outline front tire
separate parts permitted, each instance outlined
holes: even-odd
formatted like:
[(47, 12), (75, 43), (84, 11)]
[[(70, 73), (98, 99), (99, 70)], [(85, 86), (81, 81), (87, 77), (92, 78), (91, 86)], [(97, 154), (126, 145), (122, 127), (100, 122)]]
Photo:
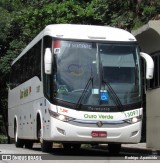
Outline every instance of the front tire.
[(108, 144), (108, 149), (110, 154), (113, 155), (118, 155), (120, 152), (121, 148), (121, 144)]
[(26, 140), (25, 143), (25, 148), (30, 149), (32, 149), (33, 145), (33, 141), (29, 140)]
[(38, 116), (37, 127), (37, 136), (38, 140), (41, 144), (41, 151), (44, 152), (50, 152), (52, 150), (53, 142), (47, 141), (44, 140), (43, 137), (41, 125), (40, 116)]
[(18, 138), (18, 131), (17, 122), (15, 122), (14, 136), (15, 142), (15, 146), (18, 148), (23, 148), (24, 144), (24, 141), (23, 140)]
[(67, 143), (63, 143), (63, 148), (67, 150), (75, 149), (73, 150), (79, 150), (81, 146), (81, 144), (77, 144)]
[(53, 143), (48, 141), (43, 140), (41, 143), (41, 151), (44, 152), (49, 152), (53, 149), (52, 148)]

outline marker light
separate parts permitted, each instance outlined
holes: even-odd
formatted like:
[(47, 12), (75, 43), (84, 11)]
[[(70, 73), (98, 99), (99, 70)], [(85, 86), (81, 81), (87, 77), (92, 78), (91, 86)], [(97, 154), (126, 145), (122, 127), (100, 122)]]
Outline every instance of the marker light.
[(60, 114), (56, 112), (54, 112), (49, 109), (49, 113), (52, 117), (64, 122), (66, 122), (74, 120), (74, 118)]

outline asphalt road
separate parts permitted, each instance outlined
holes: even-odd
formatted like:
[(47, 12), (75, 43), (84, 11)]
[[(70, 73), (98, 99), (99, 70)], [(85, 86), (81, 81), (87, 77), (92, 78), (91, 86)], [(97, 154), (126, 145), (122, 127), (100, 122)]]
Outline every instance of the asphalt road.
[[(77, 162), (86, 163), (113, 163), (117, 162), (119, 163), (123, 162), (132, 163), (135, 161), (138, 162), (145, 162), (141, 159), (147, 159), (144, 161), (148, 163), (159, 162), (160, 162), (160, 160), (154, 160), (154, 158), (159, 157), (160, 157), (160, 156), (149, 155), (144, 153), (139, 153), (139, 151), (123, 151), (117, 156), (110, 156), (110, 155), (107, 149), (103, 148), (103, 149), (92, 148), (88, 148), (84, 147), (77, 151), (66, 151), (62, 148), (57, 148), (59, 147), (53, 148), (51, 152), (49, 153), (43, 153), (42, 154), (41, 149), (39, 144), (34, 144), (33, 148), (32, 149), (20, 148), (16, 148), (14, 144), (0, 144), (0, 159), (1, 157), (0, 163), (4, 163), (17, 162), (24, 160), (29, 160), (29, 158), (31, 163), (32, 161), (31, 162), (32, 159), (43, 160), (39, 162), (47, 162), (50, 160), (55, 160), (54, 163), (68, 163), (66, 162), (73, 163), (79, 163)], [(148, 158), (153, 158), (149, 161)], [(34, 163), (36, 162), (35, 160)]]

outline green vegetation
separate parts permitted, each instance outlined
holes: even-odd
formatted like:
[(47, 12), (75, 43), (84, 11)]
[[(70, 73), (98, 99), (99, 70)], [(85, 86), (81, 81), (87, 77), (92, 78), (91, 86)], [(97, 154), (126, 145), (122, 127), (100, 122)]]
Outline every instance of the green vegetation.
[(160, 0), (127, 0), (125, 1), (119, 0), (57, 0), (13, 0), (1, 0), (0, 3), (0, 98), (0, 111), (3, 116), (4, 123), (7, 129), (7, 89), (9, 81), (10, 64), (13, 60), (21, 51), (45, 26), (49, 24), (65, 23), (82, 24), (108, 25), (122, 28), (131, 31), (129, 30), (135, 29), (146, 23), (151, 19), (159, 17), (160, 9)]
[(0, 135), (0, 144), (6, 144), (8, 142), (7, 138), (8, 137), (4, 135)]

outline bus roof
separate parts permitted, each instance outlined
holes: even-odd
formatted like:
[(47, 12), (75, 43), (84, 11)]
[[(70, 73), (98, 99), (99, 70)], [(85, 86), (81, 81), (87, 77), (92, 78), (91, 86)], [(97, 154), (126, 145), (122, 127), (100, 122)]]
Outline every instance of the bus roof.
[(86, 40), (91, 41), (95, 40), (100, 41), (110, 41), (125, 42), (136, 41), (136, 38), (130, 33), (122, 29), (117, 28), (113, 27), (105, 26), (87, 25), (83, 25), (65, 24), (53, 24), (45, 27), (44, 30), (39, 33), (26, 47), (18, 57), (14, 60), (12, 64), (13, 64), (31, 48), (40, 40), (45, 36), (47, 35), (52, 37), (65, 39)]
[(44, 30), (44, 35), (49, 35), (55, 37), (59, 37), (67, 39), (73, 39), (92, 40), (97, 40), (114, 41), (134, 41), (136, 40), (134, 36), (128, 32), (122, 29), (112, 27), (104, 26), (86, 25), (82, 25), (64, 24), (59, 24), (55, 25), (48, 25)]

